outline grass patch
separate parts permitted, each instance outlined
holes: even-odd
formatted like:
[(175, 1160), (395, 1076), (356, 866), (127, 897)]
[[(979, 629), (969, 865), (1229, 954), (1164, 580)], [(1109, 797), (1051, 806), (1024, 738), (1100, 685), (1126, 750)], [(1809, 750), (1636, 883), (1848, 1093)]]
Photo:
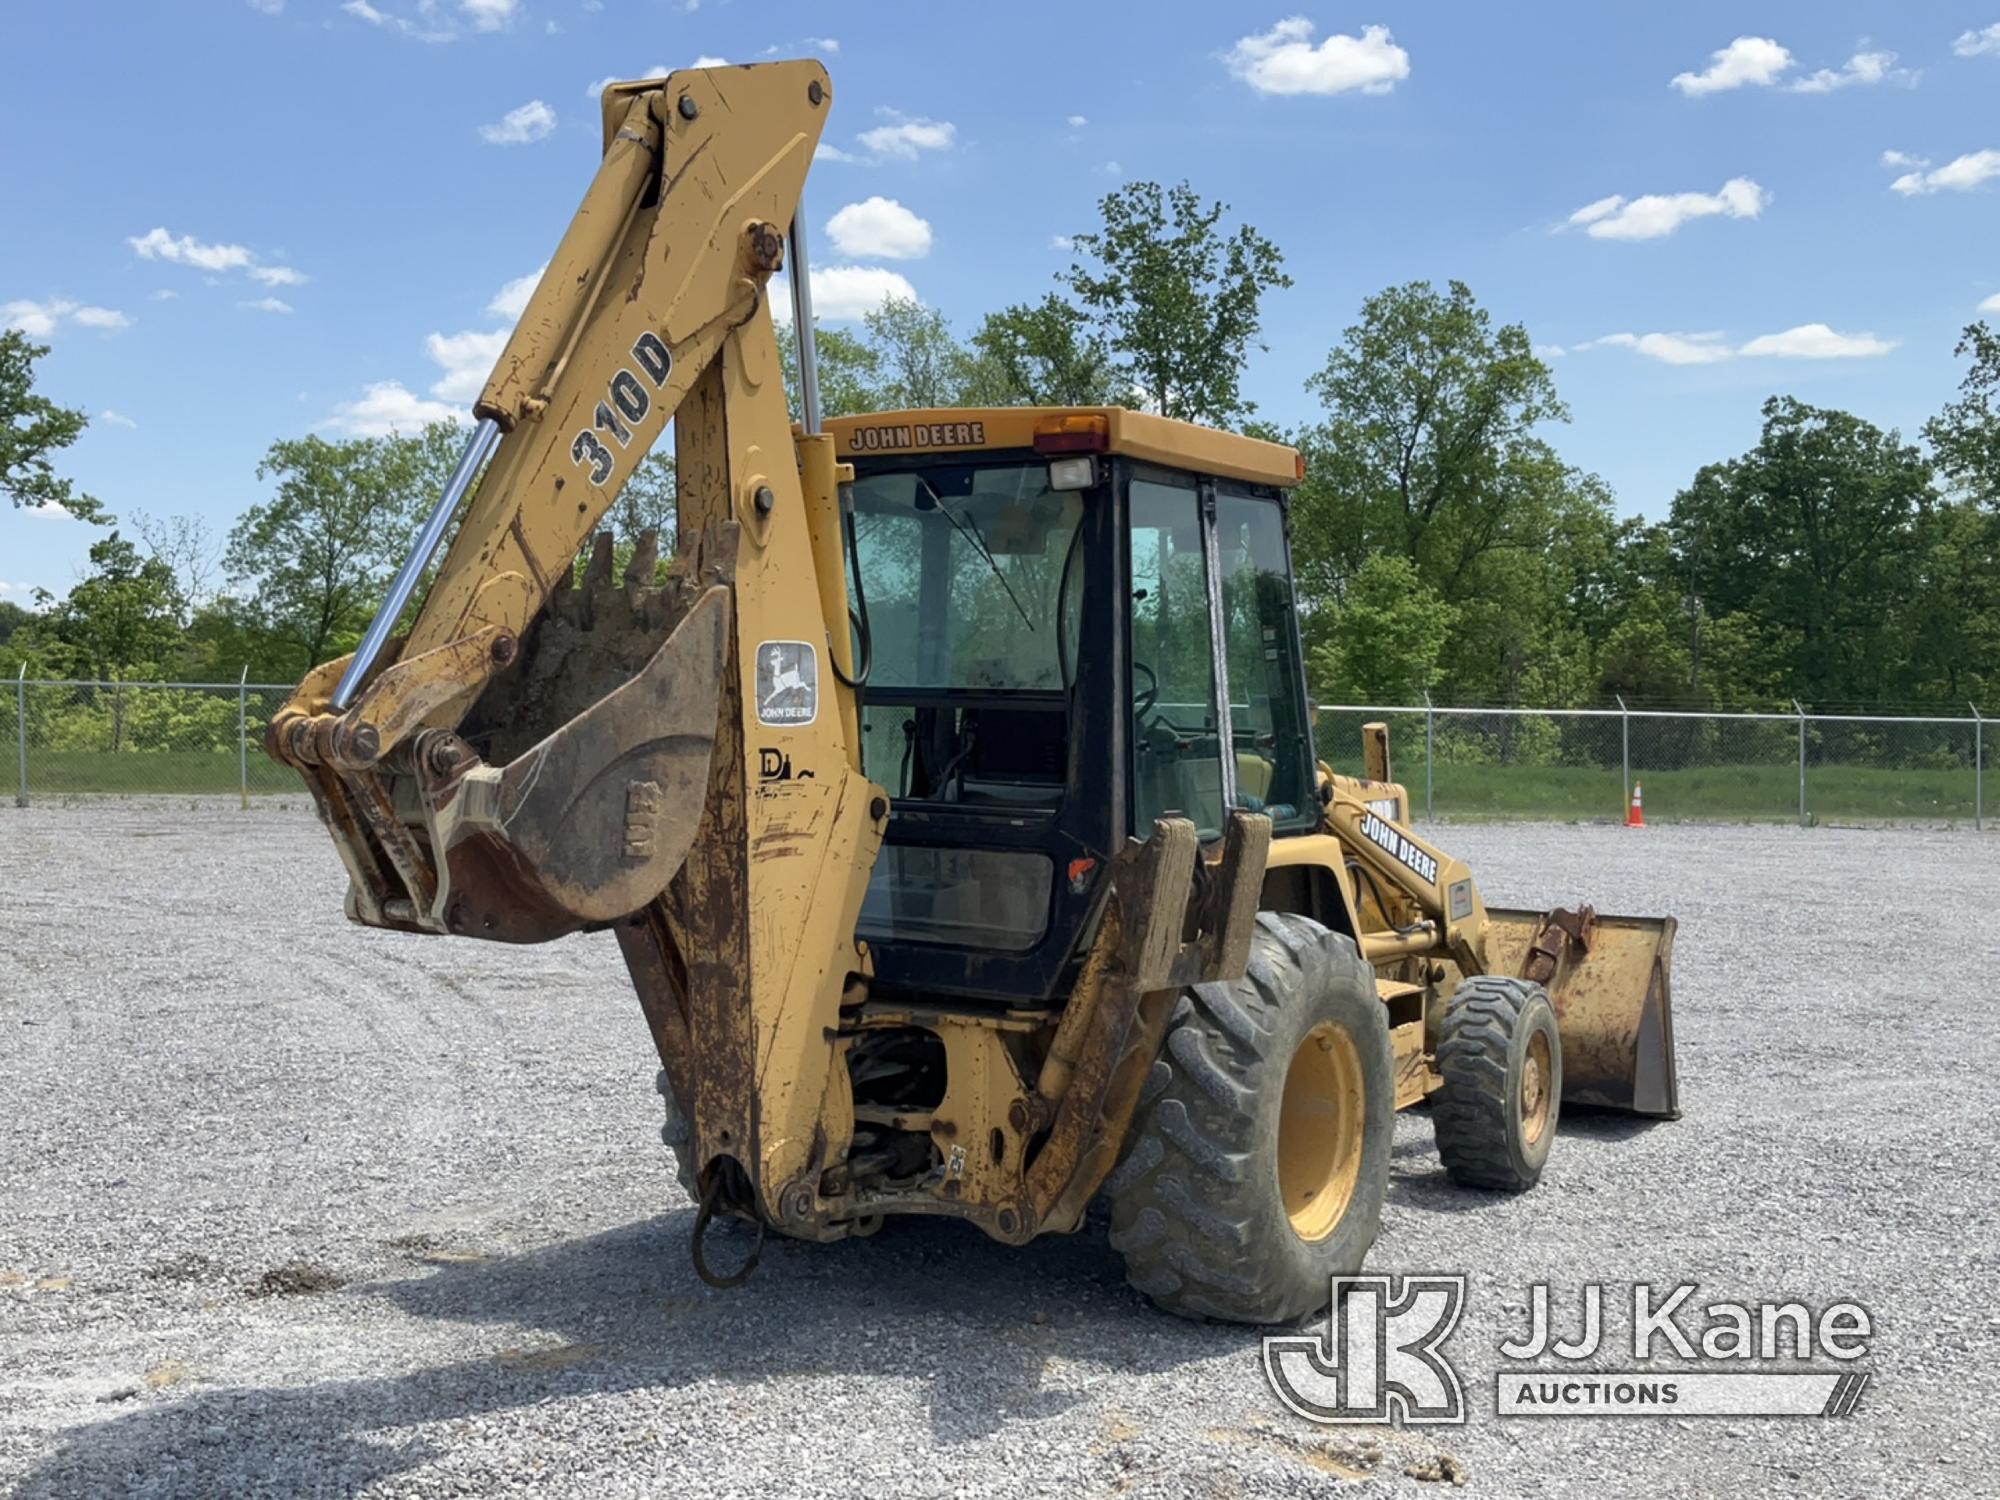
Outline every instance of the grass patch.
[[(28, 770), (30, 796), (62, 794), (236, 794), (241, 786), (238, 757), (229, 751), (41, 751), (30, 748)], [(298, 776), (253, 749), (247, 761), (248, 787), (252, 794), (303, 792)]]
[[(1433, 806), (1445, 818), (1538, 818), (1623, 820), (1624, 794), (1620, 772), (1590, 767), (1469, 765), (1437, 765)], [(1945, 820), (1972, 821), (1976, 807), (1973, 771), (1827, 766), (1807, 769), (1807, 809), (1815, 819)], [(1798, 817), (1798, 775), (1796, 765), (1715, 766), (1681, 770), (1640, 770), (1635, 774), (1643, 789), (1645, 814), (1650, 821), (1793, 821)], [(1424, 797), (1424, 769), (1421, 761), (1396, 767), (1420, 812)]]

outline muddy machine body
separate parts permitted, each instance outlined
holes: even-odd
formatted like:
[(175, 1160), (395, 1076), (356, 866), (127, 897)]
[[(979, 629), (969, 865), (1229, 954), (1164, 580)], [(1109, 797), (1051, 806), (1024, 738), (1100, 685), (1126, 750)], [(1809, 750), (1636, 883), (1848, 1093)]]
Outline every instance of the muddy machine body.
[[(414, 934), (537, 943), (583, 930), (616, 935), (660, 1059), (668, 1144), (702, 1209), (810, 1240), (871, 1233), (892, 1213), (954, 1216), (1007, 1243), (1073, 1229), (1102, 1192), (1135, 1283), (1173, 1311), (1262, 1322), (1313, 1310), (1374, 1241), (1394, 1109), (1429, 1100), (1447, 1163), (1467, 1183), (1518, 1190), (1539, 1175), (1563, 1097), (1664, 1116), (1676, 1113), (1668, 992), (1672, 921), (1487, 910), (1469, 871), (1412, 829), (1383, 736), (1370, 735), (1359, 776), (1337, 775), (1315, 752), (1293, 593), (1286, 495), (1301, 472), (1292, 449), (1117, 408), (901, 412), (819, 421), (799, 197), (833, 92), (814, 62), (698, 70), (605, 90), (605, 159), (481, 396), (464, 462), (358, 652), (312, 671), (269, 728), (268, 751), (301, 774), (347, 867), (351, 919)], [(672, 419), (680, 496), (676, 546), (596, 534), (616, 492)], [(803, 421), (792, 420), (771, 303), (789, 261)]]

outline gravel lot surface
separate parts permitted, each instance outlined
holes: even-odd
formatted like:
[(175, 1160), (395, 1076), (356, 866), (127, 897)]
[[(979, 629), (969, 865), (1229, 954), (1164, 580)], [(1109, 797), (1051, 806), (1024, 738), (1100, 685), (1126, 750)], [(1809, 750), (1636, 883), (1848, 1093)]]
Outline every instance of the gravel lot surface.
[[(1592, 899), (1605, 911), (1678, 914), (1676, 994), (1684, 1121), (1566, 1118), (1547, 1179), (1518, 1200), (1455, 1191), (1436, 1165), (1427, 1117), (1404, 1115), (1375, 1270), (1469, 1272), (1468, 1314), (1448, 1347), (1469, 1380), (1470, 1424), (1425, 1432), (1313, 1428), (1283, 1412), (1262, 1381), (1256, 1332), (1171, 1321), (1128, 1291), (1100, 1228), (1010, 1251), (958, 1226), (904, 1220), (871, 1241), (819, 1248), (774, 1241), (747, 1288), (712, 1293), (688, 1265), (693, 1213), (659, 1144), (649, 1047), (611, 939), (591, 936), (535, 949), (408, 939), (347, 926), (333, 851), (303, 810), (113, 806), (0, 810), (0, 1484), (29, 1497), (140, 1494), (1294, 1495), (1449, 1489), (1405, 1470), (1461, 1471), (1479, 1495), (1993, 1494), (2000, 1461), (1993, 1414), (1997, 1031), (1991, 978), (2000, 963), (2000, 838), (1914, 830), (1542, 826), (1445, 829), (1496, 905)], [(1848, 1420), (1500, 1419), (1493, 1414), (1498, 1341), (1521, 1330), (1528, 1285), (1552, 1281), (1567, 1328), (1578, 1282), (1700, 1282), (1702, 1297), (1859, 1300), (1876, 1314), (1871, 1389)], [(1622, 1289), (1601, 1367), (1630, 1367)]]

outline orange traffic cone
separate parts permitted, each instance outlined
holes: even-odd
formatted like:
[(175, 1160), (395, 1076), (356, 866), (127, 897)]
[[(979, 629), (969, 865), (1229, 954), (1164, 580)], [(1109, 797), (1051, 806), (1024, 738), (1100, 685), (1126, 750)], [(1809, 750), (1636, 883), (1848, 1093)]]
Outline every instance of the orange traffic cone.
[(1642, 828), (1646, 826), (1643, 813), (1641, 784), (1635, 781), (1626, 821), (1626, 827)]

